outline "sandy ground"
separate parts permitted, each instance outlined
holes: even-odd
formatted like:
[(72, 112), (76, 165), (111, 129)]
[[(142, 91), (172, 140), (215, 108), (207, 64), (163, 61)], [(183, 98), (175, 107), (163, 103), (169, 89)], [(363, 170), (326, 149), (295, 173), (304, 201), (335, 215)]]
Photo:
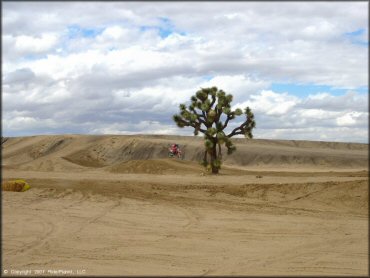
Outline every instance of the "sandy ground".
[[(41, 136), (9, 139), (3, 146), (2, 168), (3, 180), (25, 178), (33, 188), (25, 192), (2, 192), (2, 240), (3, 252), (2, 273), (15, 276), (22, 273), (53, 275), (300, 275), (368, 275), (368, 145), (315, 142), (254, 140), (245, 143), (241, 139), (237, 145), (239, 154), (228, 158), (220, 175), (211, 177), (195, 162), (202, 150), (201, 140), (189, 138), (130, 136)], [(180, 141), (185, 149), (185, 161), (165, 158), (167, 144)]]

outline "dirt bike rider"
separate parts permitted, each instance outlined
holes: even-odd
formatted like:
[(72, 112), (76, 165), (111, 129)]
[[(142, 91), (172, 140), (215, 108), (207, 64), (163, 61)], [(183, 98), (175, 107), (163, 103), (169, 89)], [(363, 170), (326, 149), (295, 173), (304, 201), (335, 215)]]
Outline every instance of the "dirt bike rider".
[(175, 155), (178, 154), (179, 150), (179, 145), (177, 144), (172, 144), (170, 148), (170, 152)]

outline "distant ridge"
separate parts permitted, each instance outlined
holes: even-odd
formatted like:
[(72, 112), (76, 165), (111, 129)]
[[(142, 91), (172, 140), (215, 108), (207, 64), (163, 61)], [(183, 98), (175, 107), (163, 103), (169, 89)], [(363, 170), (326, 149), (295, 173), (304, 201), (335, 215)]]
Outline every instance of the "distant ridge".
[[(176, 141), (184, 151), (184, 161), (197, 162), (202, 159), (204, 152), (203, 141), (202, 137), (188, 136), (152, 135), (72, 135), (44, 135), (21, 137), (2, 137), (2, 166), (8, 168), (16, 168), (26, 170), (56, 171), (73, 170), (79, 171), (88, 168), (106, 168), (108, 172), (130, 161), (167, 159), (169, 145)], [(326, 142), (320, 141), (252, 139), (234, 138), (237, 150), (234, 154), (228, 156), (224, 150), (223, 158), (225, 165), (247, 168), (288, 168), (339, 169), (368, 168), (368, 144), (358, 143)], [(167, 162), (162, 162), (162, 168), (170, 167)], [(141, 164), (138, 162), (132, 162), (130, 167)]]

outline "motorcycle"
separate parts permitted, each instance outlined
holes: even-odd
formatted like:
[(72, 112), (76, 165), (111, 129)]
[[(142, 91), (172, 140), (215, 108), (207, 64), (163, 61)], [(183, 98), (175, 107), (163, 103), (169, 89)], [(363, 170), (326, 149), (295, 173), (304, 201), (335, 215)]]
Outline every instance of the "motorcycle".
[(174, 151), (170, 148), (169, 147), (168, 156), (169, 157), (171, 158), (176, 157), (180, 159), (183, 159), (183, 154), (181, 150), (179, 149), (177, 149)]

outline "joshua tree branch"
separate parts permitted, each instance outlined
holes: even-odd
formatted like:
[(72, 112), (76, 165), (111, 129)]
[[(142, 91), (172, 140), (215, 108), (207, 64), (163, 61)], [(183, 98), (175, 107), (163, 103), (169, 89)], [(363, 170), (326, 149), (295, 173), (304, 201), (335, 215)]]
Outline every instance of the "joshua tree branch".
[(231, 118), (230, 118), (229, 114), (227, 114), (227, 118), (222, 128), (223, 131), (227, 126), (228, 123)]
[(238, 134), (244, 134), (243, 131), (246, 125), (247, 125), (247, 121), (245, 122), (241, 125), (238, 127), (237, 127), (228, 135), (226, 136), (230, 138), (231, 137)]
[(212, 101), (210, 105), (211, 108), (215, 103), (216, 101), (216, 96), (214, 95), (212, 95)]
[(194, 111), (194, 113), (197, 117), (200, 123), (204, 124), (206, 127), (206, 121), (203, 119), (201, 118), (204, 118), (203, 115), (196, 113), (196, 111)]

